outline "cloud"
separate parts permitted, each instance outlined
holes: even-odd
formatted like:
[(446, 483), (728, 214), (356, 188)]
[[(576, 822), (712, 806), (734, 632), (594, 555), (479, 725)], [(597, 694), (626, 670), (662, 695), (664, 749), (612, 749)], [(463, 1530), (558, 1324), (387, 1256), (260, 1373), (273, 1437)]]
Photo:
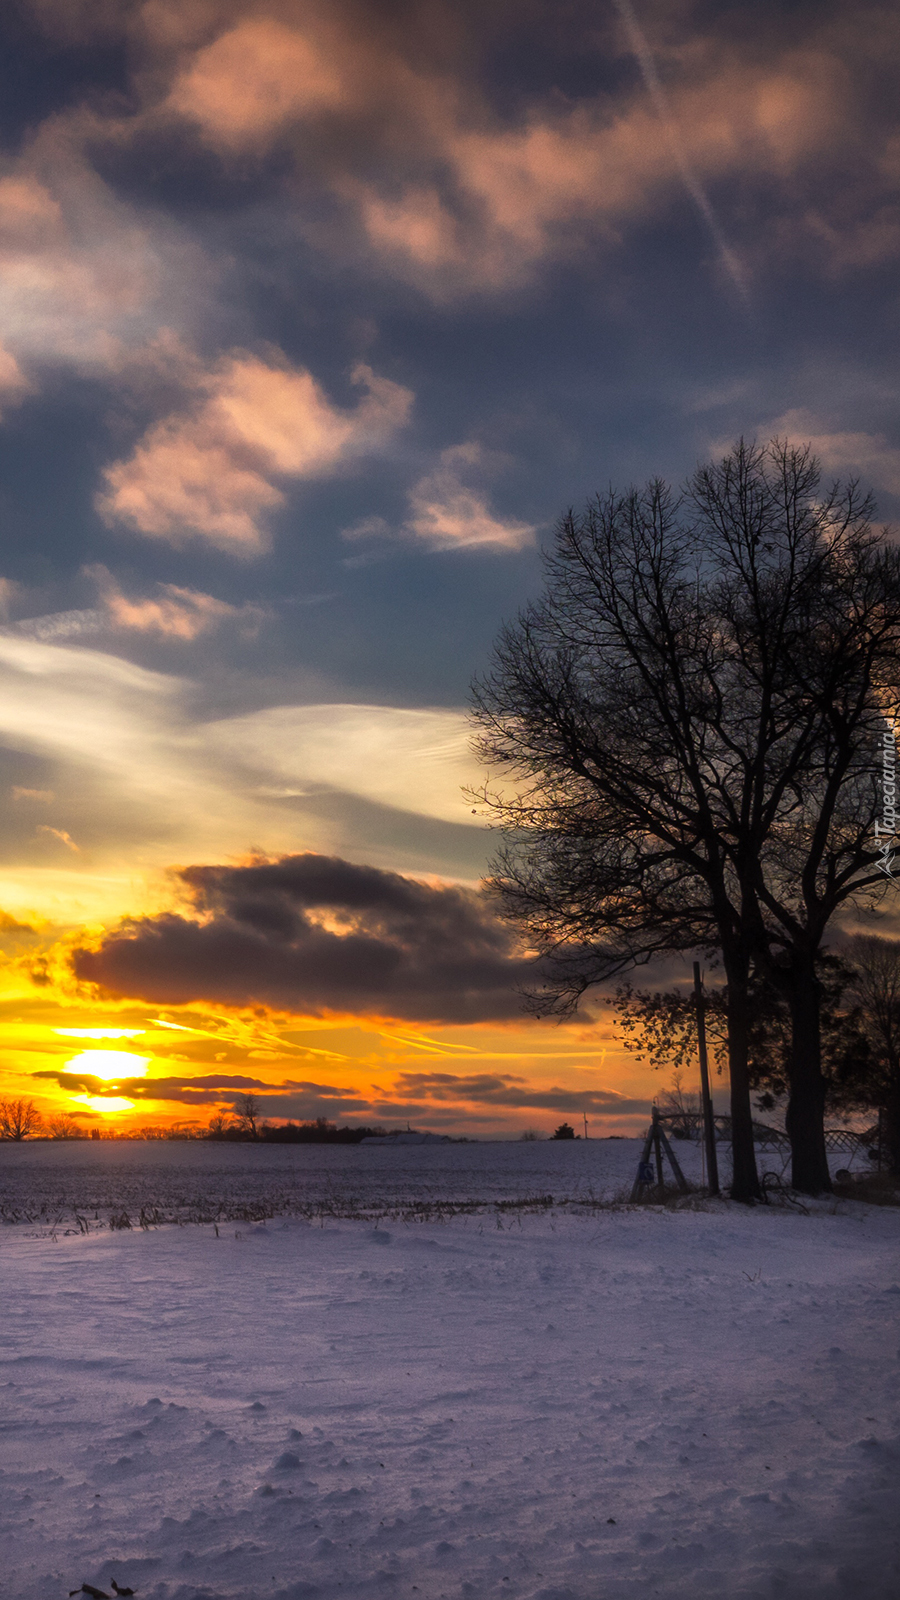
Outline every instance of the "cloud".
[[(15, 628), (0, 629), (0, 745), (44, 764), (21, 785), (54, 791), (60, 808), (52, 822), (70, 832), (83, 849), (66, 870), (46, 868), (46, 847), (31, 846), (10, 812), (22, 804), (7, 798), (9, 836), (19, 842), (7, 856), (4, 892), (24, 911), (36, 908), (53, 920), (109, 920), (133, 904), (145, 874), (157, 874), (172, 863), (223, 858), (253, 845), (273, 855), (295, 849), (299, 828), (306, 847), (338, 852), (359, 849), (360, 809), (347, 812), (326, 798), (344, 793), (378, 808), (371, 847), (384, 865), (403, 867), (419, 859), (413, 818), (428, 819), (428, 860), (446, 861), (447, 873), (476, 877), (480, 869), (479, 822), (461, 795), (461, 785), (478, 782), (478, 765), (469, 748), (469, 726), (464, 711), (323, 703), (268, 708), (237, 717), (207, 721), (198, 713), (198, 686), (192, 680), (141, 668), (107, 652), (34, 636)], [(440, 823), (460, 824), (454, 832), (434, 831)], [(473, 843), (460, 839), (463, 826)]]
[[(52, 1081), (68, 1093), (86, 1093), (99, 1097), (124, 1095), (137, 1100), (172, 1100), (203, 1104), (236, 1097), (238, 1093), (261, 1090), (272, 1087), (257, 1078), (243, 1075), (212, 1072), (201, 1076), (172, 1076), (164, 1078), (149, 1078), (144, 1074), (132, 1077), (125, 1071), (119, 1076), (91, 1074), (86, 1067), (75, 1071), (69, 1069), (45, 1069), (32, 1072), (32, 1078)], [(91, 1052), (85, 1052), (82, 1059), (87, 1061)]]
[(513, 1108), (626, 1115), (649, 1111), (649, 1100), (629, 1098), (611, 1090), (598, 1089), (570, 1090), (554, 1086), (547, 1088), (526, 1085), (524, 1079), (515, 1076), (487, 1074), (455, 1075), (439, 1073), (400, 1073), (397, 1082), (397, 1093), (442, 1102), (474, 1102), (480, 1104)]
[(14, 606), (19, 599), (20, 587), (15, 581), (5, 578), (0, 578), (0, 620), (7, 621)]
[(276, 707), (206, 725), (204, 741), (233, 771), (239, 766), (300, 792), (314, 785), (356, 794), (374, 802), (468, 826), (473, 824), (471, 807), (460, 791), (477, 779), (477, 765), (471, 751), (471, 727), (464, 713), (446, 709), (415, 709), (345, 704)]
[(329, 59), (309, 38), (273, 18), (249, 16), (198, 51), (176, 77), (168, 99), (169, 108), (199, 125), (205, 140), (214, 147), (230, 152), (266, 146), (278, 131), (291, 122), (341, 105), (342, 83), (336, 59)]
[(213, 630), (225, 620), (241, 620), (245, 632), (256, 632), (264, 615), (260, 607), (250, 604), (238, 607), (201, 592), (169, 584), (158, 584), (156, 597), (130, 598), (124, 594), (106, 567), (97, 564), (82, 570), (97, 582), (108, 625), (115, 629), (158, 634), (165, 637), (189, 641)]
[(784, 413), (761, 429), (759, 434), (769, 437), (786, 437), (794, 445), (810, 444), (826, 473), (837, 474), (858, 474), (868, 483), (891, 495), (900, 497), (900, 447), (890, 443), (882, 433), (832, 430), (811, 410), (798, 408)]
[[(468, 443), (442, 451), (439, 467), (415, 484), (409, 492), (410, 517), (405, 525), (406, 530), (416, 538), (436, 549), (483, 547), (516, 551), (535, 545), (535, 530), (533, 526), (512, 520), (501, 520), (490, 511), (484, 497), (465, 481), (486, 464), (485, 454), (477, 443)], [(354, 532), (357, 537), (361, 534), (358, 527)]]
[(105, 991), (166, 1005), (201, 999), (231, 1005), (263, 1004), (304, 1014), (349, 1013), (432, 1021), (465, 1022), (516, 1017), (522, 1010), (516, 987), (534, 976), (533, 964), (523, 956), (514, 937), (482, 893), (458, 887), (433, 886), (370, 867), (357, 866), (337, 858), (308, 854), (242, 867), (194, 867), (180, 873), (183, 884), (193, 897), (197, 921), (174, 915), (132, 920), (105, 937), (97, 950), (76, 950), (72, 962), (79, 980), (98, 984)]
[[(579, 250), (589, 238), (616, 242), (622, 224), (658, 212), (686, 182), (735, 275), (740, 271), (723, 241), (704, 185), (748, 175), (777, 182), (792, 178), (810, 157), (834, 148), (847, 123), (849, 91), (843, 64), (847, 41), (830, 36), (827, 19), (786, 47), (782, 38), (760, 39), (752, 53), (728, 40), (726, 27), (693, 37), (688, 51), (670, 25), (654, 43), (666, 89), (654, 67), (649, 91), (623, 72), (622, 88), (575, 102), (536, 96), (502, 116), (481, 88), (470, 61), (485, 45), (488, 30), (459, 22), (455, 52), (444, 27), (428, 39), (427, 16), (403, 33), (356, 9), (311, 4), (276, 16), (223, 11), (219, 35), (178, 58), (171, 87), (159, 113), (184, 117), (225, 160), (244, 163), (274, 150), (293, 151), (305, 186), (319, 184), (353, 214), (371, 250), (389, 270), (441, 300), (472, 291), (496, 291), (529, 281), (540, 262)], [(634, 39), (610, 17), (602, 44), (611, 61), (632, 51)], [(352, 249), (337, 230), (334, 248)]]
[(26, 376), (12, 353), (0, 345), (0, 409), (0, 417), (5, 407), (18, 404), (25, 396), (33, 391), (33, 385)]
[(34, 617), (20, 619), (4, 630), (8, 637), (46, 643), (73, 638), (80, 638), (101, 632), (104, 624), (103, 613), (94, 609), (72, 609), (61, 612), (50, 613)]
[(157, 216), (142, 216), (104, 184), (84, 152), (90, 141), (115, 143), (114, 126), (79, 111), (43, 124), (15, 161), (0, 169), (0, 323), (4, 328), (5, 354), (0, 361), (0, 385), (9, 397), (23, 398), (41, 367), (74, 366), (78, 371), (117, 373), (130, 352), (150, 339), (163, 321), (172, 322), (185, 312), (199, 277), (199, 254), (172, 224)]
[[(534, 546), (537, 532), (533, 525), (499, 517), (490, 508), (483, 481), (506, 463), (504, 459), (486, 450), (475, 440), (443, 450), (437, 466), (417, 481), (407, 493), (409, 515), (395, 535), (383, 516), (367, 516), (342, 531), (342, 538), (349, 542), (383, 541), (394, 537), (423, 544), (436, 551), (479, 548), (515, 552)], [(348, 557), (343, 564), (353, 566), (367, 563), (368, 556)]]
[(37, 833), (51, 836), (58, 840), (74, 853), (79, 853), (79, 847), (73, 840), (68, 832), (48, 825), (40, 824), (36, 830)]
[(268, 546), (264, 516), (285, 502), (277, 481), (287, 478), (307, 479), (330, 475), (353, 459), (378, 450), (407, 419), (413, 398), (411, 392), (359, 364), (351, 379), (367, 392), (353, 412), (334, 407), (307, 370), (292, 368), (280, 356), (268, 361), (242, 352), (225, 359), (217, 369), (196, 381), (200, 397), (194, 407), (154, 423), (129, 458), (105, 468), (106, 491), (98, 498), (98, 508), (108, 524), (124, 524), (138, 532), (180, 546), (195, 537), (238, 556), (256, 556)]

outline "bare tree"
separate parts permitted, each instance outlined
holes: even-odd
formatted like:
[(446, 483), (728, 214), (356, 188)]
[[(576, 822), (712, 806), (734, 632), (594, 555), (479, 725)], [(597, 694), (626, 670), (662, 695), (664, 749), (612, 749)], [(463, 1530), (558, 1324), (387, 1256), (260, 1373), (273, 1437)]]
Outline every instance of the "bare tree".
[(714, 530), (719, 545), (721, 617), (742, 664), (753, 669), (747, 686), (762, 716), (786, 720), (786, 741), (759, 773), (762, 809), (734, 832), (742, 918), (750, 933), (752, 956), (761, 978), (785, 998), (790, 1014), (786, 1127), (792, 1141), (792, 1183), (811, 1194), (831, 1187), (824, 1138), (825, 1076), (822, 1069), (823, 940), (835, 915), (859, 905), (873, 907), (896, 888), (882, 844), (885, 816), (894, 814), (884, 790), (885, 744), (890, 745), (889, 773), (895, 760), (894, 726), (900, 701), (900, 550), (870, 528), (873, 505), (852, 480), (822, 493), (818, 464), (808, 448), (797, 451), (775, 442), (764, 451), (740, 447), (718, 465), (698, 471), (689, 491), (705, 528)]
[(239, 1124), (250, 1137), (254, 1139), (258, 1138), (258, 1125), (261, 1112), (260, 1104), (256, 1096), (251, 1093), (245, 1093), (238, 1096), (233, 1103), (232, 1110)]
[(526, 928), (545, 965), (531, 1003), (544, 1012), (571, 1010), (588, 988), (670, 950), (719, 950), (726, 980), (735, 1199), (758, 1197), (750, 1099), (751, 975), (755, 964), (781, 985), (791, 1005), (794, 1042), (789, 1113), (796, 1185), (814, 1193), (830, 1185), (825, 1154), (815, 959), (831, 915), (849, 903), (875, 900), (888, 889), (873, 828), (878, 804), (873, 764), (886, 705), (896, 703), (900, 633), (900, 555), (871, 533), (871, 506), (851, 483), (823, 494), (811, 452), (775, 442), (764, 448), (740, 444), (717, 466), (698, 471), (679, 500), (660, 482), (622, 496), (614, 491), (561, 522), (550, 554), (545, 598), (500, 635), (492, 674), (473, 691), (481, 754), (513, 787), (486, 786), (482, 797), (508, 835), (492, 877), (507, 914)]
[(55, 1140), (84, 1139), (88, 1136), (86, 1132), (73, 1116), (68, 1113), (62, 1112), (51, 1115), (46, 1121), (46, 1127), (51, 1139)]
[(13, 1100), (0, 1100), (0, 1139), (21, 1141), (38, 1133), (43, 1125), (40, 1113), (32, 1100), (15, 1099)]
[(212, 1115), (207, 1126), (206, 1136), (215, 1139), (223, 1139), (230, 1131), (234, 1131), (239, 1126), (231, 1113), (219, 1111)]
[(659, 1096), (659, 1107), (661, 1112), (672, 1120), (674, 1130), (679, 1137), (689, 1137), (693, 1129), (693, 1124), (700, 1115), (702, 1108), (700, 1092), (685, 1090), (683, 1072), (677, 1067), (672, 1074), (670, 1087)]

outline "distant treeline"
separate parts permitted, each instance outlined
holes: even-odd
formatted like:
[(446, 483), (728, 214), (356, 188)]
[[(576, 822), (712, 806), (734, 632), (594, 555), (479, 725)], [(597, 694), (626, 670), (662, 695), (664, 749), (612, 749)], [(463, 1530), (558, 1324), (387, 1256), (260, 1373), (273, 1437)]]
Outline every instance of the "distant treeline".
[(265, 1123), (258, 1125), (254, 1133), (245, 1126), (234, 1124), (212, 1130), (201, 1135), (206, 1140), (234, 1142), (357, 1144), (366, 1137), (377, 1136), (390, 1137), (383, 1127), (354, 1126), (339, 1127), (322, 1119), (310, 1122), (298, 1123), (291, 1122), (276, 1125)]

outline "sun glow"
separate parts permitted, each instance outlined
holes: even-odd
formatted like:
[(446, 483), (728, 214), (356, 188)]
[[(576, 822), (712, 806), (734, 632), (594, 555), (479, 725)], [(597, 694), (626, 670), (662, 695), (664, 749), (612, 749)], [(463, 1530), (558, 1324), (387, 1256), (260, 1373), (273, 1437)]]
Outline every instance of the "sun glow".
[(122, 1097), (104, 1097), (85, 1095), (73, 1096), (74, 1100), (94, 1111), (105, 1115), (130, 1111), (134, 1108), (134, 1102)]
[(67, 1072), (103, 1079), (110, 1082), (126, 1078), (145, 1077), (151, 1058), (124, 1051), (104, 1050), (85, 1050), (66, 1062), (65, 1068)]
[(65, 1037), (99, 1039), (110, 1039), (133, 1038), (142, 1035), (146, 1030), (138, 1028), (111, 1028), (97, 1027), (95, 1028), (53, 1028), (54, 1034)]

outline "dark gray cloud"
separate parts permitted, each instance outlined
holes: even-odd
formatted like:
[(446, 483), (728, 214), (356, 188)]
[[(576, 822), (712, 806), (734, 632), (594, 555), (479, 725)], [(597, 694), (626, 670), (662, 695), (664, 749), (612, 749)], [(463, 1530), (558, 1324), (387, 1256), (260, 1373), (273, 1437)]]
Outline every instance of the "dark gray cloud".
[(253, 1092), (264, 1118), (310, 1120), (323, 1115), (333, 1120), (380, 1121), (457, 1126), (462, 1105), (466, 1107), (466, 1124), (495, 1123), (498, 1109), (596, 1116), (611, 1119), (649, 1114), (650, 1101), (602, 1089), (537, 1088), (518, 1075), (498, 1074), (399, 1073), (388, 1094), (373, 1089), (370, 1094), (336, 1085), (290, 1079), (274, 1084), (247, 1075), (213, 1072), (200, 1076), (122, 1079), (114, 1083), (89, 1074), (47, 1069), (31, 1074), (34, 1079), (52, 1081), (69, 1094), (87, 1094), (99, 1098), (127, 1097), (136, 1101), (166, 1101), (202, 1108), (231, 1103), (242, 1093)]
[(220, 1101), (244, 1092), (262, 1090), (268, 1087), (262, 1080), (244, 1075), (211, 1073), (200, 1077), (173, 1076), (154, 1079), (124, 1077), (113, 1082), (86, 1072), (46, 1069), (30, 1074), (34, 1078), (54, 1081), (68, 1093), (107, 1097), (126, 1096), (133, 1099), (176, 1100), (200, 1104)]
[(312, 853), (242, 867), (206, 866), (186, 869), (181, 875), (194, 900), (199, 921), (172, 914), (129, 921), (110, 934), (97, 950), (78, 949), (72, 958), (76, 975), (110, 993), (170, 1005), (202, 1000), (235, 1005), (259, 1004), (315, 1015), (330, 1012), (377, 1015), (419, 1021), (466, 1022), (511, 1019), (522, 1014), (518, 986), (535, 977), (535, 967), (519, 950), (514, 936), (484, 894), (465, 888), (427, 885), (400, 875)]
[(594, 1113), (607, 1115), (649, 1113), (650, 1102), (643, 1098), (629, 1098), (608, 1090), (570, 1090), (555, 1086), (543, 1089), (528, 1086), (524, 1079), (507, 1075), (473, 1074), (467, 1076), (433, 1073), (400, 1073), (396, 1085), (400, 1092), (441, 1102), (469, 1102), (511, 1108)]
[(124, 1078), (114, 1083), (89, 1074), (47, 1069), (30, 1074), (35, 1079), (51, 1080), (68, 1093), (113, 1098), (123, 1096), (136, 1101), (167, 1101), (199, 1106), (210, 1106), (233, 1102), (240, 1095), (251, 1091), (259, 1102), (265, 1116), (299, 1118), (360, 1112), (368, 1109), (365, 1099), (347, 1088), (308, 1081), (288, 1080), (276, 1086), (251, 1076), (215, 1072), (193, 1077), (174, 1075), (156, 1078)]

